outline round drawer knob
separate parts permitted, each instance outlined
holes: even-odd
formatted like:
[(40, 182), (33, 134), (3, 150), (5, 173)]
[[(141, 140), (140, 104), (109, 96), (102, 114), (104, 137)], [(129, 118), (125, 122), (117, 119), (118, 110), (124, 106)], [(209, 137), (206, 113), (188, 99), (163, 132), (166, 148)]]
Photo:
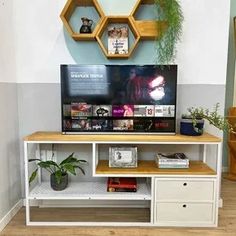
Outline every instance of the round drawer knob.
[(188, 206), (185, 204), (184, 203), (183, 208), (186, 208)]
[(187, 183), (183, 183), (183, 186), (187, 186)]

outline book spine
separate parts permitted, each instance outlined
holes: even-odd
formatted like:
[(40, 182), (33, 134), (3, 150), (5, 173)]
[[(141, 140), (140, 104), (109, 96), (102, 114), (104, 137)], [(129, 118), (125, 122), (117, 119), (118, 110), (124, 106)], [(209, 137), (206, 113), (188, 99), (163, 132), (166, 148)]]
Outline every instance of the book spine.
[(111, 188), (135, 188), (138, 186), (136, 185), (124, 185), (126, 184), (119, 185), (115, 184), (117, 185), (112, 184), (108, 184), (108, 187)]
[(173, 159), (158, 159), (159, 162), (172, 162), (185, 163), (190, 161), (188, 160), (174, 159)]
[(107, 190), (109, 192), (137, 192), (137, 188), (120, 188), (108, 187)]
[(169, 169), (167, 168), (172, 168), (175, 169), (173, 168), (177, 169), (180, 168), (178, 169), (185, 168), (189, 168), (189, 166), (185, 165), (160, 165), (157, 167), (165, 169), (165, 168)]
[(182, 165), (188, 165), (189, 163), (190, 162), (186, 162), (185, 160), (185, 162), (173, 161), (168, 162), (170, 161), (158, 161), (159, 164), (169, 164)]

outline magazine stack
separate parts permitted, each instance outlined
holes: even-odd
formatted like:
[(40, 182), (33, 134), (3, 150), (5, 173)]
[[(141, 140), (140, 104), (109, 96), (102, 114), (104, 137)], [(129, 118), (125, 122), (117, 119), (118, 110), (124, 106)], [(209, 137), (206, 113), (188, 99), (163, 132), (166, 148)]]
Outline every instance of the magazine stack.
[(189, 168), (189, 160), (184, 153), (178, 153), (170, 154), (158, 153), (156, 156), (155, 160), (158, 167), (159, 168)]

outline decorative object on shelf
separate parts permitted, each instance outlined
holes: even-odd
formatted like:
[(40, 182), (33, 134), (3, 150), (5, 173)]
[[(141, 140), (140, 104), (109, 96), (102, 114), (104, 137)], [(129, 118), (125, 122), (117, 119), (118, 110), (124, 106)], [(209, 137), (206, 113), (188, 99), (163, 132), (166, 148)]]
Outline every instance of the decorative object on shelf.
[(108, 27), (108, 54), (128, 54), (128, 27), (124, 25), (125, 26), (118, 26), (115, 25)]
[(110, 147), (109, 150), (109, 167), (128, 168), (133, 168), (137, 167), (137, 147)]
[[(179, 0), (154, 0), (155, 6), (157, 13), (157, 31), (161, 33), (160, 37), (156, 39), (157, 61), (158, 64), (169, 64), (175, 60), (176, 56), (176, 46), (177, 44), (180, 40), (182, 33), (182, 24), (184, 19), (181, 7), (178, 1)], [(167, 29), (163, 31), (160, 27), (159, 21), (166, 21), (167, 27)]]
[(158, 168), (189, 168), (189, 160), (185, 154), (183, 153), (174, 153), (172, 154), (158, 153), (155, 158), (155, 161)]
[[(58, 164), (54, 161), (50, 160), (46, 161), (42, 161), (41, 159), (30, 159), (27, 161), (31, 162), (36, 161), (37, 166), (46, 170), (50, 173), (50, 183), (53, 190), (59, 191), (63, 190), (67, 187), (68, 183), (68, 173), (70, 173), (74, 175), (76, 175), (76, 169), (80, 169), (83, 174), (86, 174), (81, 166), (81, 164), (82, 164), (88, 163), (87, 162), (86, 160), (81, 160), (77, 159), (74, 155), (74, 153), (72, 153), (65, 159)], [(29, 179), (29, 183), (30, 183), (34, 180), (37, 175), (38, 171), (38, 168), (36, 168), (31, 175)]]
[(214, 107), (213, 111), (209, 111), (209, 109), (205, 109), (201, 107), (194, 107), (188, 108), (188, 114), (182, 115), (182, 118), (180, 124), (180, 133), (186, 135), (196, 136), (202, 134), (204, 129), (204, 120), (210, 121), (209, 122), (209, 124), (214, 126), (220, 130), (225, 131), (233, 132), (233, 129), (231, 124), (222, 116), (218, 114), (219, 104), (218, 102)]
[(204, 127), (204, 120), (200, 118), (197, 118), (193, 123), (193, 119), (190, 117), (183, 115), (181, 120), (180, 123), (180, 133), (184, 135), (197, 136), (204, 134), (203, 133)]
[[(62, 21), (65, 28), (70, 36), (76, 41), (88, 41), (95, 40), (95, 37), (100, 26), (104, 18), (104, 13), (97, 0), (67, 0), (67, 1), (60, 15), (60, 17)], [(98, 19), (94, 19), (96, 22), (92, 31), (93, 32), (87, 33), (81, 33), (77, 32), (77, 28), (71, 26), (71, 19), (73, 16), (73, 14), (77, 14), (78, 12), (82, 14), (83, 10), (85, 7), (89, 9), (90, 8), (94, 10), (94, 12), (96, 12)], [(87, 31), (88, 27), (86, 27)]]
[(87, 17), (83, 17), (81, 18), (82, 22), (82, 26), (80, 28), (80, 33), (92, 33), (92, 27), (91, 29), (93, 22), (93, 20), (87, 18)]
[[(140, 39), (140, 36), (134, 22), (133, 18), (129, 16), (106, 16), (102, 22), (98, 31), (96, 35), (96, 39), (105, 56), (108, 58), (119, 59), (128, 59), (136, 47)], [(116, 52), (119, 52), (119, 53), (109, 53), (110, 49), (109, 45), (110, 44), (105, 42), (104, 35), (108, 34), (109, 33), (109, 35), (114, 35), (114, 37), (116, 37), (111, 39), (115, 41), (114, 44), (118, 46)], [(124, 43), (124, 47), (126, 44), (126, 48), (125, 53), (120, 53), (121, 50), (119, 50), (119, 40)], [(128, 45), (128, 34), (133, 38), (132, 42)], [(127, 36), (127, 37), (119, 38), (118, 40), (118, 34), (122, 35), (121, 29), (123, 32), (123, 36)], [(114, 27), (118, 29), (114, 30)], [(108, 39), (106, 40), (109, 40), (109, 36)], [(122, 48), (125, 49), (125, 47)]]
[(107, 184), (107, 191), (110, 192), (137, 192), (137, 182), (136, 178), (132, 177), (108, 177)]

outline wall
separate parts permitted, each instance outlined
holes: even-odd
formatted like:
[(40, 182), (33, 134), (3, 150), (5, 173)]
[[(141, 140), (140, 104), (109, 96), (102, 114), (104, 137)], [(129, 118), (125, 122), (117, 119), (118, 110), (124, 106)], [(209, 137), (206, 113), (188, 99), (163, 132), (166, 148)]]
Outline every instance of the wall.
[[(14, 2), (16, 11), (14, 16), (14, 20), (16, 28), (16, 53), (18, 93), (19, 108), (20, 138), (32, 132), (39, 130), (60, 130), (60, 103), (59, 64), (110, 64), (114, 63), (125, 64), (147, 64), (154, 63), (155, 57), (154, 42), (141, 42), (132, 57), (128, 60), (117, 60), (113, 61), (105, 58), (96, 42), (74, 42), (63, 29), (59, 15), (66, 1), (64, 0), (53, 1), (41, 0), (30, 1), (24, 0), (19, 0)], [(221, 104), (221, 113), (223, 114), (225, 98), (226, 70), (227, 64), (228, 30), (230, 4), (230, 0), (202, 0), (188, 1), (180, 0), (185, 18), (182, 39), (178, 46), (178, 56), (176, 62), (179, 66), (178, 79), (178, 116), (186, 111), (187, 107), (198, 105), (211, 108), (218, 102)], [(120, 1), (118, 0), (99, 0), (106, 14), (124, 14), (130, 10), (135, 0)]]
[(20, 167), (19, 144), (18, 121), (17, 92), (16, 76), (15, 72), (16, 68), (15, 61), (15, 45), (14, 36), (13, 13), (13, 0), (8, 0), (6, 1), (2, 0), (0, 2), (0, 25), (1, 33), (0, 56), (0, 109), (1, 113), (0, 118), (0, 161), (0, 231), (4, 227), (13, 211), (11, 211), (21, 198), (20, 177)]
[[(225, 104), (225, 115), (226, 117), (228, 113), (228, 109), (233, 106), (236, 106), (236, 79), (235, 74), (236, 76), (235, 69), (236, 69), (235, 65), (236, 53), (234, 33), (234, 28), (233, 17), (236, 16), (236, 2), (235, 0), (231, 0), (230, 9), (230, 17), (228, 45), (228, 52), (227, 73), (226, 85)], [(225, 132), (224, 137), (223, 150), (224, 160), (223, 165), (226, 166), (228, 165), (228, 160), (227, 156), (228, 152), (227, 141), (227, 135)]]
[(234, 31), (234, 26), (233, 19), (235, 15), (236, 17), (236, 1), (232, 0), (231, 1), (230, 21), (229, 35), (228, 52), (228, 59), (227, 72), (226, 89), (227, 91), (226, 96), (225, 109), (227, 114), (227, 112), (228, 108), (233, 106), (234, 90), (234, 88), (236, 84), (234, 84), (235, 76), (235, 62), (236, 54)]

